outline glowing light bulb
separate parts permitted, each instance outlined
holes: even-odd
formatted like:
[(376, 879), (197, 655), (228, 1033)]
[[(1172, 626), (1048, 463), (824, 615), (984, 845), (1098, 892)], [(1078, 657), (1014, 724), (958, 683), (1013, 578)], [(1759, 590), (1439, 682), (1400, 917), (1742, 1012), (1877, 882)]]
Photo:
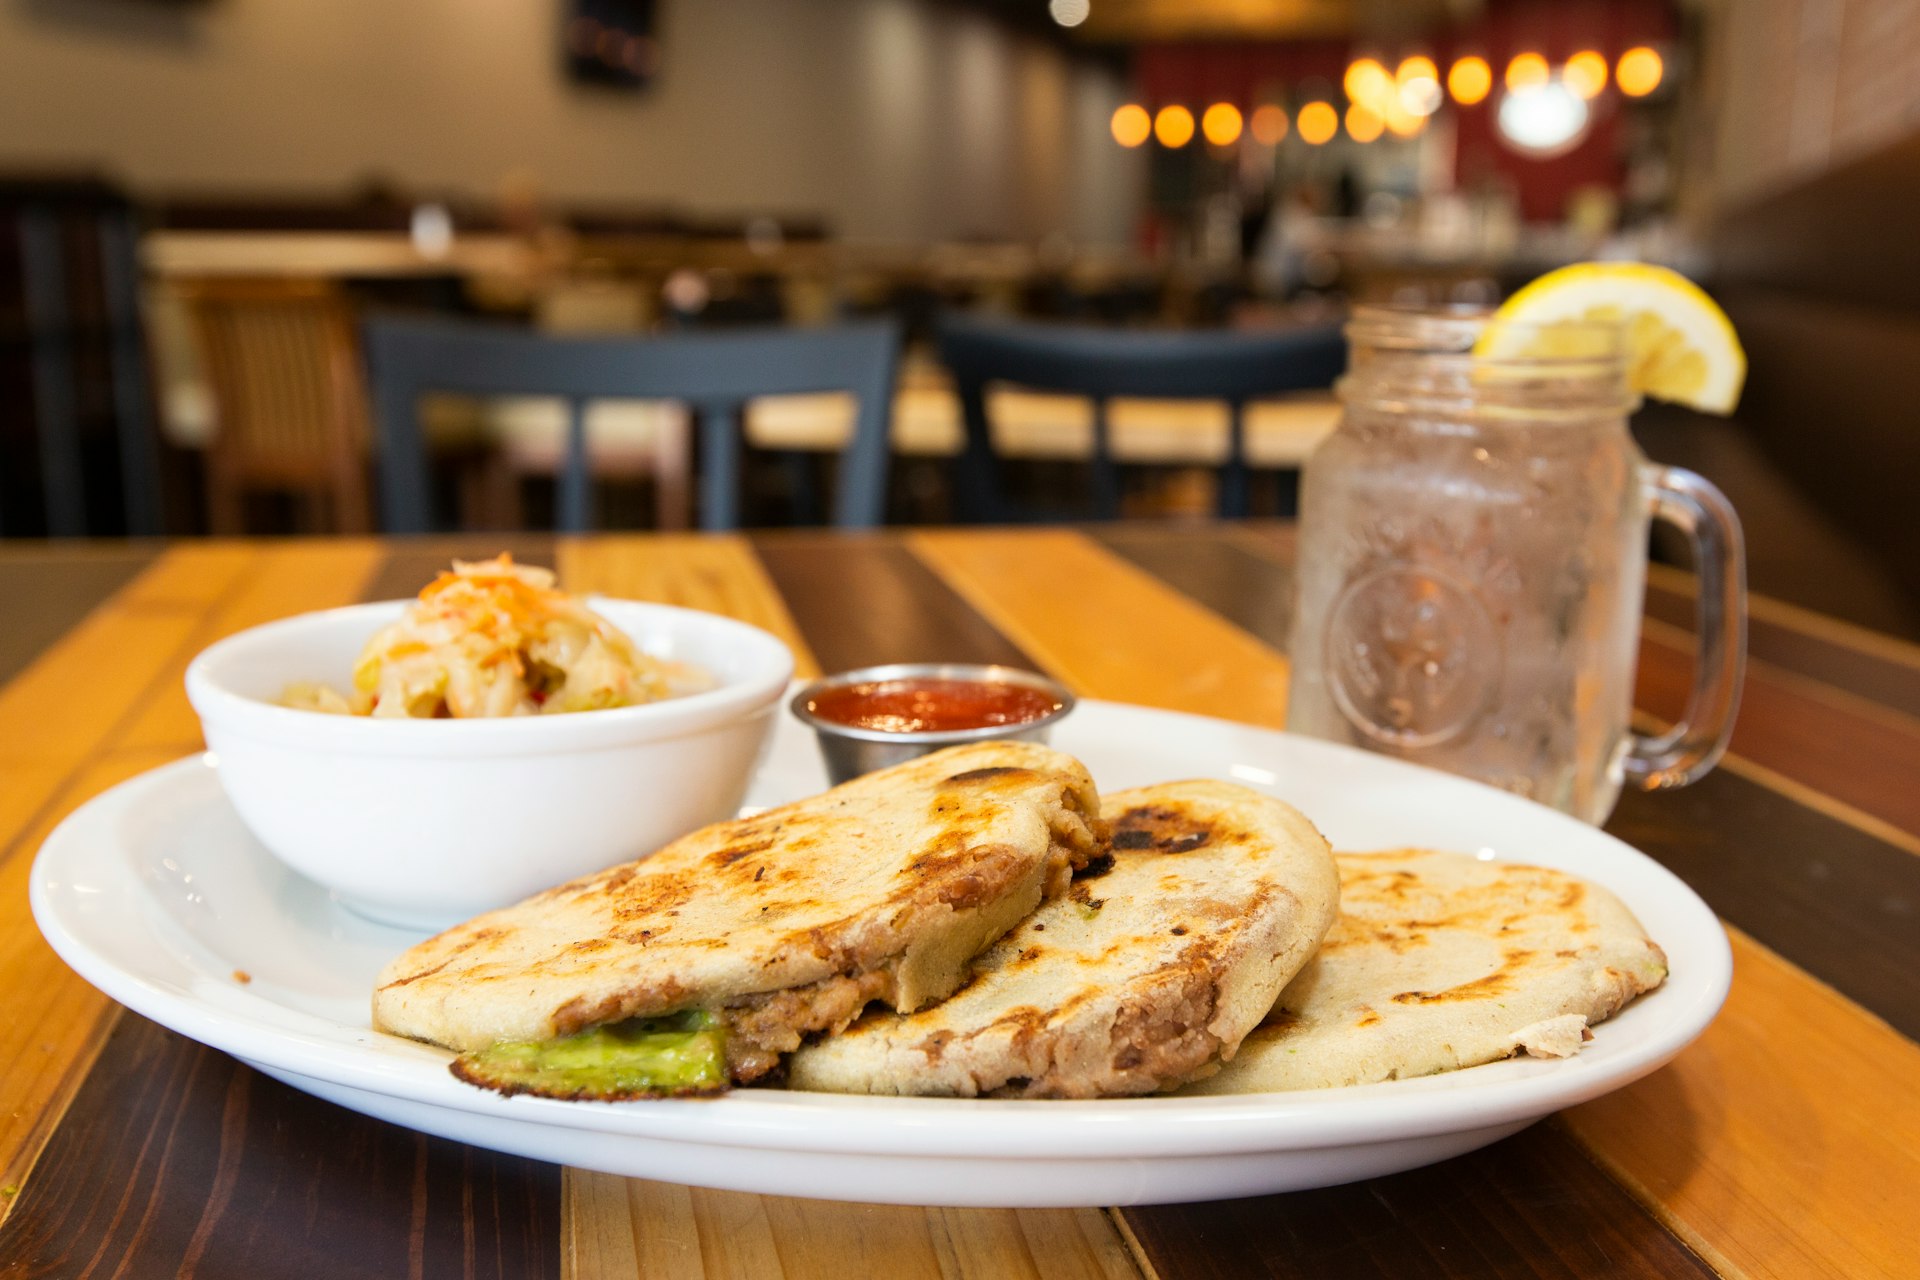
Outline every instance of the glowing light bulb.
[(1128, 148), (1136, 148), (1145, 143), (1152, 133), (1152, 118), (1145, 108), (1137, 104), (1127, 103), (1115, 109), (1110, 124), (1112, 136), (1119, 145)]
[(1366, 105), (1357, 102), (1350, 105), (1345, 114), (1345, 127), (1350, 138), (1359, 143), (1369, 143), (1379, 138), (1385, 126), (1383, 118)]
[(1456, 102), (1464, 106), (1474, 105), (1486, 99), (1492, 85), (1492, 71), (1486, 60), (1478, 56), (1468, 56), (1454, 61), (1448, 75), (1448, 89)]
[(1249, 122), (1250, 131), (1256, 142), (1266, 146), (1278, 145), (1286, 136), (1289, 129), (1289, 118), (1284, 108), (1275, 104), (1266, 104), (1254, 109)]
[(1314, 101), (1303, 105), (1299, 110), (1296, 121), (1301, 138), (1310, 145), (1319, 146), (1331, 140), (1338, 131), (1340, 122), (1338, 114), (1331, 104), (1323, 101)]
[(1243, 124), (1241, 112), (1232, 104), (1225, 102), (1216, 102), (1207, 108), (1202, 117), (1201, 130), (1207, 141), (1214, 146), (1225, 147), (1232, 145), (1241, 135)]
[(1537, 52), (1525, 52), (1515, 56), (1508, 65), (1505, 75), (1505, 83), (1508, 91), (1519, 92), (1546, 84), (1550, 77), (1550, 70), (1546, 59)]
[(1154, 135), (1161, 144), (1170, 149), (1177, 149), (1185, 146), (1193, 138), (1195, 131), (1195, 120), (1190, 110), (1180, 104), (1162, 107), (1154, 119)]
[(1424, 80), (1437, 82), (1438, 76), (1437, 68), (1432, 59), (1423, 55), (1414, 55), (1402, 60), (1396, 71), (1395, 78), (1398, 85), (1403, 87), (1411, 81)]
[(1378, 111), (1384, 104), (1385, 99), (1396, 91), (1394, 76), (1379, 62), (1369, 57), (1355, 60), (1348, 68), (1343, 79), (1343, 88), (1350, 102), (1364, 104)]
[(1615, 79), (1622, 93), (1632, 97), (1643, 97), (1658, 89), (1663, 77), (1664, 66), (1660, 55), (1652, 48), (1640, 46), (1628, 50), (1620, 56), (1615, 69)]
[(1409, 111), (1397, 95), (1389, 101), (1384, 117), (1386, 128), (1397, 137), (1410, 138), (1418, 135), (1426, 127), (1428, 116)]
[(1090, 13), (1090, 0), (1050, 0), (1049, 13), (1058, 25), (1069, 28), (1078, 26), (1086, 20)]
[(1570, 56), (1562, 70), (1562, 79), (1570, 90), (1583, 99), (1594, 99), (1605, 89), (1608, 79), (1608, 65), (1604, 55), (1592, 50), (1583, 50)]

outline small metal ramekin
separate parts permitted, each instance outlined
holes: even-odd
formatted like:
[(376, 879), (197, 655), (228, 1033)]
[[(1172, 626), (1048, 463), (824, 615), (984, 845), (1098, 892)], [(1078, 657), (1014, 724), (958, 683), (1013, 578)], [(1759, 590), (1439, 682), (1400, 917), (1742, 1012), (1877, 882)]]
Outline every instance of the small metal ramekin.
[[(950, 746), (979, 741), (1008, 740), (1046, 743), (1053, 726), (1074, 709), (1076, 699), (1063, 685), (1036, 673), (998, 665), (920, 663), (899, 663), (845, 671), (811, 682), (796, 693), (788, 705), (795, 716), (814, 729), (832, 782), (836, 785), (873, 770), (891, 766)], [(897, 732), (844, 725), (816, 717), (807, 704), (825, 690), (851, 685), (909, 679), (935, 679), (1015, 685), (1041, 690), (1061, 704), (1048, 715), (1015, 725), (994, 725), (962, 730)]]

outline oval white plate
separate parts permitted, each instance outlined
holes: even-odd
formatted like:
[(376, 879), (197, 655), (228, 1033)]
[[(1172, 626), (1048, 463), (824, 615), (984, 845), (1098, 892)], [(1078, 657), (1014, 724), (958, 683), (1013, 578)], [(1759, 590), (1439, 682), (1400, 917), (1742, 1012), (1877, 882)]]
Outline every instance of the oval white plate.
[[(446, 1052), (372, 1031), (367, 1008), (374, 974), (418, 935), (366, 922), (272, 858), (245, 831), (222, 793), (211, 756), (179, 761), (118, 786), (78, 810), (46, 842), (33, 869), (32, 906), (40, 927), (61, 957), (109, 996), (176, 1031), (241, 1058), (296, 1087), (382, 1119), (478, 1145), (593, 1169), (728, 1189), (878, 1202), (1011, 1206), (1104, 1205), (1213, 1199), (1327, 1185), (1414, 1167), (1482, 1146), (1554, 1111), (1613, 1090), (1659, 1067), (1699, 1034), (1721, 1006), (1732, 975), (1728, 940), (1714, 915), (1681, 880), (1620, 841), (1539, 805), (1463, 780), (1353, 750), (1223, 721), (1086, 701), (1057, 731), (1054, 744), (1083, 758), (1103, 790), (1200, 775), (1233, 779), (1297, 804), (1342, 851), (1423, 845), (1560, 868), (1593, 879), (1623, 898), (1670, 957), (1669, 982), (1599, 1028), (1582, 1054), (1558, 1062), (1521, 1058), (1434, 1077), (1346, 1089), (1228, 1097), (1043, 1102), (868, 1098), (743, 1089), (711, 1101), (588, 1104), (493, 1096), (452, 1078)], [(784, 720), (748, 801), (762, 807), (822, 790), (826, 782), (809, 732)]]

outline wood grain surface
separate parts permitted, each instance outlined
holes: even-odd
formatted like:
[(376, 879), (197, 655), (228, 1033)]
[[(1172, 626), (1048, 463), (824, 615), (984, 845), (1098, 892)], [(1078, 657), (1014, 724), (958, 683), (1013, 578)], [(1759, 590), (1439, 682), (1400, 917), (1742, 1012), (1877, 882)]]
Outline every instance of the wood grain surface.
[(560, 1168), (414, 1133), (343, 1112), (130, 1014), (121, 1019), (13, 1216), (0, 1230), (0, 1254), (9, 1275), (63, 1275), (291, 1277), (444, 1275), (535, 1280), (560, 1274)]
[(1669, 1067), (1631, 1087), (1566, 1112), (1564, 1121), (1604, 1165), (1723, 1273), (1753, 1276), (1901, 1277), (1914, 1275), (1917, 1254), (1907, 1225), (1920, 1220), (1920, 1104), (1914, 1096), (1920, 1075), (1920, 1046), (1736, 931), (1734, 984), (1726, 1008), (1701, 1038)]
[[(1920, 718), (1756, 658), (1750, 662), (1730, 749), (1765, 768), (1791, 775), (1822, 793), (1920, 837), (1920, 788), (1907, 784), (1920, 776)], [(1684, 713), (1694, 662), (1692, 634), (1651, 619), (1643, 635), (1637, 685), (1638, 704), (1664, 721), (1677, 721)]]
[(855, 1204), (716, 1191), (570, 1170), (566, 1202), (568, 1275), (630, 1275), (695, 1280), (719, 1276), (782, 1277), (786, 1280), (837, 1280), (841, 1277), (870, 1276), (902, 1280), (958, 1280), (965, 1277), (1004, 1277), (1008, 1280), (1135, 1280), (1139, 1273), (1108, 1217), (1101, 1210), (988, 1210)]
[[(1920, 716), (1920, 646), (1761, 596), (1749, 598), (1748, 636), (1750, 653), (1754, 658), (1819, 681), (1831, 689), (1854, 693), (1890, 710)], [(1690, 631), (1694, 627), (1695, 581), (1690, 575), (1657, 564), (1650, 567), (1646, 600), (1647, 617)]]
[[(1344, 1188), (1206, 1205), (1044, 1212), (898, 1208), (739, 1195), (558, 1168), (421, 1137), (317, 1102), (112, 1006), (58, 964), (26, 919), (30, 855), (56, 820), (105, 786), (199, 746), (179, 678), (190, 655), (219, 635), (284, 613), (414, 592), (452, 555), (515, 554), (559, 566), (571, 586), (727, 612), (786, 638), (803, 672), (898, 660), (1004, 661), (1045, 669), (1082, 693), (1277, 725), (1284, 717), (1292, 533), (1286, 525), (1229, 527), (601, 538), (182, 544), (165, 550), (96, 548), (85, 572), (61, 573), (17, 548), (0, 549), (0, 579), (62, 584), (0, 697), (0, 1184), (0, 1275), (1045, 1276), (1897, 1276), (1914, 1274), (1906, 1223), (1920, 1219), (1920, 988), (1910, 978), (1920, 957), (1920, 813), (1907, 795), (1920, 755), (1920, 656), (1897, 642), (1760, 602), (1743, 720), (1729, 765), (1691, 789), (1624, 797), (1610, 828), (1687, 878), (1732, 926), (1738, 974), (1727, 1009), (1699, 1043), (1658, 1074), (1482, 1151), (1431, 1168)], [(1687, 579), (1655, 572), (1639, 694), (1647, 714), (1672, 718), (1689, 658)]]
[(1659, 1277), (1672, 1280), (1715, 1273), (1622, 1190), (1551, 1120), (1474, 1155), (1353, 1186), (1198, 1205), (1126, 1211), (1127, 1220), (1161, 1276), (1237, 1278), (1249, 1275), (1309, 1279), (1332, 1276)]
[(54, 957), (28, 919), (26, 890), (32, 852), (60, 818), (105, 787), (199, 746), (198, 730), (179, 683), (189, 658), (212, 640), (256, 622), (355, 599), (380, 553), (369, 542), (284, 544), (268, 551), (212, 542), (172, 550), (105, 602), (0, 693), (0, 762), (8, 779), (0, 829), (0, 1024), (9, 1028), (0, 1065), (0, 1186), (18, 1186), (39, 1153), (98, 1047), (109, 1004)]
[(0, 684), (11, 679), (84, 617), (109, 594), (121, 587), (160, 553), (158, 544), (108, 545), (79, 544), (26, 550), (0, 548), (0, 599), (6, 624), (0, 627)]
[[(1907, 1019), (1916, 1005), (1913, 965), (1919, 945), (1901, 925), (1907, 905), (1920, 906), (1920, 861), (1833, 818), (1723, 770), (1691, 788), (1660, 794), (1626, 793), (1610, 829), (1674, 868), (1725, 916), (1761, 924), (1787, 954), (1815, 957), (1882, 1017)], [(1745, 1204), (1756, 1212), (1739, 1230), (1776, 1229), (1766, 1199), (1784, 1170), (1816, 1171), (1824, 1210), (1861, 1197), (1871, 1202), (1896, 1194), (1904, 1208), (1920, 1216), (1920, 1183), (1908, 1165), (1919, 1149), (1872, 1142), (1859, 1149), (1860, 1167), (1839, 1171), (1818, 1158), (1820, 1142), (1806, 1127), (1768, 1124), (1773, 1112), (1756, 1096), (1754, 1111), (1765, 1152), (1706, 1147), (1693, 1165), (1711, 1184), (1733, 1188), (1725, 1202)], [(1754, 1090), (1758, 1083), (1695, 1049), (1652, 1078), (1611, 1095), (1615, 1115), (1633, 1112), (1640, 1096), (1679, 1078), (1710, 1096)], [(1671, 1148), (1660, 1138), (1628, 1152), (1610, 1151), (1611, 1167), (1635, 1193), (1671, 1182)], [(1823, 988), (1801, 973), (1802, 987), (1776, 985), (1737, 994), (1763, 999), (1756, 1015), (1762, 1025), (1793, 1026)], [(1232, 576), (1201, 566), (1208, 558), (1238, 559), (1225, 540), (1191, 543), (1168, 579), (1198, 593)], [(1719, 1238), (1701, 1228), (1701, 1202), (1657, 1199), (1645, 1203), (1689, 1242)], [(1915, 1091), (1891, 1089), (1878, 1077), (1868, 1104), (1915, 1121)], [(1777, 1226), (1808, 1257), (1821, 1258), (1824, 1228), (1792, 1218)], [(1239, 593), (1202, 601), (1245, 618), (1252, 608)], [(1249, 684), (1247, 710), (1232, 718), (1257, 721), (1266, 713)], [(1824, 1274), (1900, 1274), (1835, 1266)], [(1878, 1020), (1854, 1005), (1851, 1013), (1864, 1029)], [(1733, 1025), (1723, 1018), (1707, 1036), (1726, 1035)], [(1458, 1166), (1489, 1157), (1480, 1152), (1449, 1163)], [(1747, 969), (1761, 949), (1742, 947)], [(1150, 626), (1156, 614), (1142, 613), (1136, 626)], [(1151, 1213), (1190, 1212), (1168, 1207)], [(1886, 956), (1875, 943), (1894, 946)], [(1807, 892), (1810, 877), (1821, 890)]]

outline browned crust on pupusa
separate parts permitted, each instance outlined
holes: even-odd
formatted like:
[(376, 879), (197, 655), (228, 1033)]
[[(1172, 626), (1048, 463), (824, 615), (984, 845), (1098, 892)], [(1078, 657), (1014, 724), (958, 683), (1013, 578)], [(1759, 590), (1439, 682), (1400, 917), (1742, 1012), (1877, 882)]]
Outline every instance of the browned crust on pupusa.
[[(1073, 871), (1106, 847), (1092, 782), (1077, 760), (1032, 743), (985, 743), (950, 749), (858, 780), (813, 798), (691, 834), (644, 860), (576, 880), (431, 938), (390, 963), (374, 990), (376, 1027), (466, 1051), (509, 1040), (544, 1041), (626, 1018), (752, 1004), (753, 997), (881, 972), (893, 974), (893, 989), (879, 994), (915, 1006), (941, 996), (964, 975), (966, 960), (1050, 894), (1063, 892)], [(782, 1005), (796, 1015), (792, 1036), (830, 1028), (841, 1016), (834, 1002), (806, 998)], [(767, 1031), (765, 1045), (792, 1038)]]
[(1554, 1058), (1576, 1053), (1595, 1025), (1665, 979), (1666, 957), (1623, 903), (1603, 889), (1564, 872), (1452, 852), (1404, 849), (1337, 856), (1342, 885), (1341, 913), (1314, 960), (1297, 975), (1227, 1069), (1198, 1086), (1198, 1092), (1250, 1092), (1369, 1084), (1474, 1066), (1523, 1053)]
[(1107, 796), (1104, 809), (1115, 834), (1110, 867), (1092, 866), (1066, 897), (1050, 903), (975, 961), (976, 979), (946, 1002), (907, 1017), (874, 1010), (840, 1036), (803, 1048), (788, 1064), (792, 1087), (853, 1092), (1084, 1098), (1150, 1093), (1203, 1075), (1234, 1049), (1317, 945), (1335, 912), (1335, 874), (1326, 842), (1301, 815), (1284, 804), (1232, 784), (1199, 780)]

